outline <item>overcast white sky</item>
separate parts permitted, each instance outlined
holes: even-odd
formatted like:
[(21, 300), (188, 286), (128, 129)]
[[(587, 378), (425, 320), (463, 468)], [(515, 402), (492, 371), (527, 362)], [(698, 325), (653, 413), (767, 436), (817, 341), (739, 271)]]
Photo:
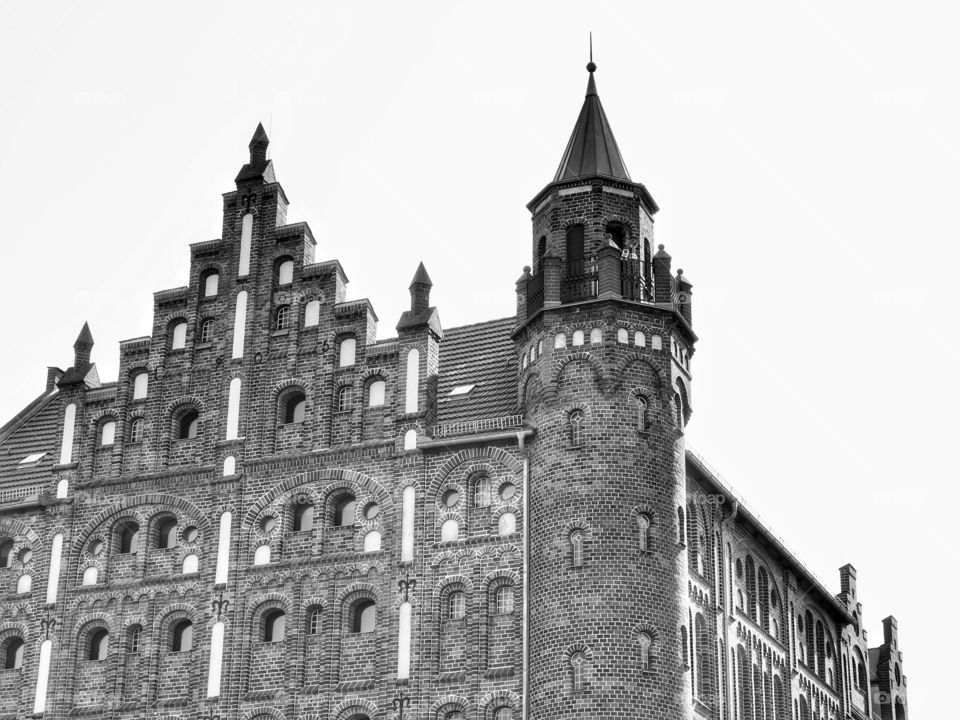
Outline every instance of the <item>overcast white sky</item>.
[(529, 259), (529, 215), (523, 206), (552, 178), (583, 99), (588, 29), (594, 32), (599, 93), (633, 178), (646, 184), (660, 205), (655, 235), (693, 282), (697, 348), (690, 440), (835, 592), (839, 565), (854, 563), (873, 644), (881, 642), (880, 618), (897, 615), (914, 718), (954, 705), (946, 633), (956, 586), (953, 527), (960, 498), (950, 451), (955, 448), (958, 346), (952, 314), (958, 259), (956, 206), (960, 182), (957, 10), (948, 3), (728, 3), (386, 3), (360, 3), (162, 3), (4, 3), (0, 9), (0, 201), (2, 217), (0, 415), (4, 421), (42, 391), (46, 365), (70, 366), (73, 342), (84, 320), (90, 320), (101, 378), (116, 379), (119, 340), (150, 332), (152, 292), (186, 283), (189, 243), (218, 238), (221, 225), (221, 193), (230, 190), (258, 120), (268, 128), (277, 175), (291, 201), (290, 221), (308, 220), (318, 239), (317, 259), (340, 258), (350, 279), (350, 298), (371, 297), (387, 338), (408, 301), (407, 286), (421, 258), (434, 280), (433, 298), (447, 327), (510, 315), (514, 310), (514, 282)]

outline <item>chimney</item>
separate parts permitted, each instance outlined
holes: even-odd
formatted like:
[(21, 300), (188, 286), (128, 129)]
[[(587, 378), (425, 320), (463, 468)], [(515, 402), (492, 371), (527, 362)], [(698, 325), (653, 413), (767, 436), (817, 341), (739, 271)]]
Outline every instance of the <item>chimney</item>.
[(897, 648), (898, 634), (898, 626), (895, 617), (891, 615), (882, 620), (884, 639), (884, 644), (890, 645), (894, 648)]
[(63, 371), (59, 367), (48, 366), (47, 371), (47, 376), (45, 390), (49, 392), (53, 391), (56, 386), (56, 384), (63, 375)]
[(841, 592), (852, 600), (856, 600), (856, 578), (857, 576), (856, 569), (849, 563), (840, 568), (841, 584)]

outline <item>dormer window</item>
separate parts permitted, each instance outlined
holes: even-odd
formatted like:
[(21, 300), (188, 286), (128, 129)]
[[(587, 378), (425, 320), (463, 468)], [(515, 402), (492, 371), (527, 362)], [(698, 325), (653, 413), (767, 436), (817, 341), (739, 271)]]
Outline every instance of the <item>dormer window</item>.
[(459, 385), (455, 387), (450, 391), (449, 396), (452, 398), (466, 396), (475, 388), (475, 384), (468, 384), (466, 385)]
[(47, 454), (44, 451), (39, 453), (33, 453), (20, 460), (18, 464), (20, 466), (29, 466), (35, 464)]

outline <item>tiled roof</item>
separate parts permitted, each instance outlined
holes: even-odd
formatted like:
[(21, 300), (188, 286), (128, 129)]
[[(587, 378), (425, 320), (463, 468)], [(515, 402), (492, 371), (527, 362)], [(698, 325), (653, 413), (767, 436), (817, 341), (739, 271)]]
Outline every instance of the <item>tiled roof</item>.
[[(50, 393), (38, 398), (5, 427), (0, 435), (0, 501), (8, 501), (19, 496), (18, 490), (23, 490), (23, 495), (37, 494), (32, 489), (41, 484), (44, 490), (51, 490), (47, 486), (51, 480), (51, 469), (59, 460), (59, 433), (61, 404), (55, 401), (57, 393)], [(20, 464), (26, 457), (44, 453), (40, 459), (32, 463)]]
[[(517, 366), (514, 344), (510, 336), (515, 324), (514, 317), (443, 330), (444, 336), (440, 346), (437, 423), (505, 416), (517, 413)], [(451, 398), (449, 393), (457, 386), (476, 385), (470, 392), (462, 396)]]

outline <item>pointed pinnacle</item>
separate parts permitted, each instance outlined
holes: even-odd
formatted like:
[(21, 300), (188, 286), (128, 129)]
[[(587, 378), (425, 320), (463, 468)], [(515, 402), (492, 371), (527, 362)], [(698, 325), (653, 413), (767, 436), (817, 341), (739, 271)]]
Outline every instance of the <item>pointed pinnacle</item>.
[(421, 261), (411, 283), (411, 286), (419, 284), (432, 287), (432, 282), (428, 274), (422, 261)]
[(261, 143), (269, 143), (269, 139), (265, 130), (262, 123), (258, 123), (257, 128), (249, 144), (251, 147), (256, 144)]
[(83, 344), (92, 346), (94, 342), (88, 323), (85, 322), (80, 333), (75, 342), (74, 346)]

